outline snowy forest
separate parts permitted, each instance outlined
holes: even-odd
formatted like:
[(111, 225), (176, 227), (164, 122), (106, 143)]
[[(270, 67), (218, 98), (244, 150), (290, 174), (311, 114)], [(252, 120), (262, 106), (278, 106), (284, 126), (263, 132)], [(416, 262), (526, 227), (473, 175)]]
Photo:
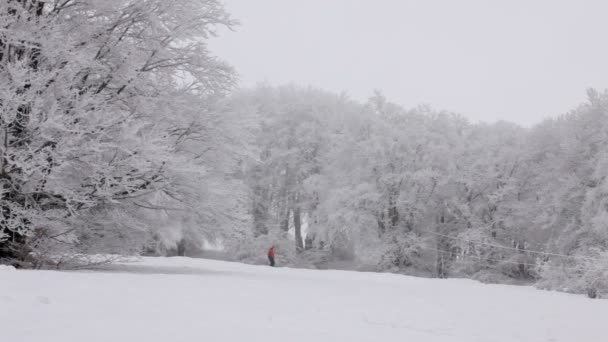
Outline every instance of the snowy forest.
[(534, 284), (542, 288), (586, 294), (592, 297), (608, 292), (608, 92), (587, 89), (587, 101), (528, 129), (508, 122), (472, 123), (461, 115), (424, 106), (404, 108), (377, 91), (365, 102), (305, 85), (238, 87), (238, 72), (209, 50), (208, 42), (222, 28), (238, 29), (238, 23), (217, 0), (7, 0), (0, 2), (0, 262), (24, 268), (84, 268), (123, 255), (204, 255), (210, 248), (228, 260), (264, 265), (268, 247), (277, 245), (277, 263), (292, 267), (389, 272), (436, 278), (469, 278), (491, 283)]

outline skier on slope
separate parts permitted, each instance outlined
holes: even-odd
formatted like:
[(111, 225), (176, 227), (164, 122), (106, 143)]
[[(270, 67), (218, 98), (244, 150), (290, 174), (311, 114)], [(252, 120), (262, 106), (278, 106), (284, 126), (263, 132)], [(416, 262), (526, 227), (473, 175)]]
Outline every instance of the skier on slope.
[(275, 265), (275, 247), (276, 246), (272, 245), (268, 252), (268, 257), (270, 265), (274, 267)]

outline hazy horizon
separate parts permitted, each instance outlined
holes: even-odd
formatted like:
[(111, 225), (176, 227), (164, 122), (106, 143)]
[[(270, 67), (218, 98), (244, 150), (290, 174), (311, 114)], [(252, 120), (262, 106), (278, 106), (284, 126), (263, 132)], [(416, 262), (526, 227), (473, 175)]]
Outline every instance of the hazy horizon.
[(601, 42), (601, 33), (608, 31), (608, 23), (601, 18), (608, 8), (608, 4), (600, 1), (536, 1), (532, 3), (520, 0), (490, 4), (482, 0), (448, 1), (409, 1), (381, 0), (372, 2), (360, 0), (305, 1), (287, 0), (223, 0), (228, 10), (241, 24), (234, 32), (222, 30), (219, 38), (212, 41), (211, 47), (217, 55), (235, 67), (240, 76), (240, 84), (246, 88), (261, 83), (273, 85), (294, 83), (345, 93), (358, 100), (366, 100), (378, 88), (388, 99), (407, 107), (428, 104), (436, 108), (461, 114), (473, 121), (491, 122), (504, 120), (527, 126), (567, 112), (585, 100), (587, 88), (605, 89), (608, 85), (608, 49)]

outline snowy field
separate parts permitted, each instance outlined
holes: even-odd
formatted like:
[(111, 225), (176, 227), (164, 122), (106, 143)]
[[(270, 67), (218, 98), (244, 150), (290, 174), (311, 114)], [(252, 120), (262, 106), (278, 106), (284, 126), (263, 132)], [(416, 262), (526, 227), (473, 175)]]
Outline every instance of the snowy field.
[(176, 258), (146, 258), (135, 264), (113, 266), (103, 271), (85, 272), (19, 271), (0, 267), (0, 341), (21, 342), (113, 342), (288, 341), (326, 342), (347, 341), (509, 342), (513, 341), (546, 342), (607, 342), (606, 318), (608, 314), (608, 300), (589, 300), (585, 297), (537, 290), (533, 288), (482, 284), (466, 280), (441, 280), (414, 278), (389, 274), (301, 270), (246, 265), (198, 259)]

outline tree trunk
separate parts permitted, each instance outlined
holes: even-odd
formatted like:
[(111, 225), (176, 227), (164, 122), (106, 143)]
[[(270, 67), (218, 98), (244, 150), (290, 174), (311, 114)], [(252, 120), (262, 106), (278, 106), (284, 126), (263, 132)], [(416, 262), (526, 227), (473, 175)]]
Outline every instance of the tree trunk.
[(521, 278), (528, 278), (528, 270), (526, 266), (528, 266), (524, 263), (525, 259), (525, 241), (521, 240), (518, 243), (517, 248), (519, 252), (521, 255), (520, 261), (518, 264), (518, 272)]
[(314, 235), (312, 234), (307, 234), (305, 238), (304, 249), (306, 250), (310, 250), (313, 248), (314, 240)]
[(296, 251), (299, 252), (303, 251), (304, 247), (303, 242), (301, 230), (301, 212), (300, 207), (296, 206), (293, 211), (294, 220), (295, 236)]
[(262, 235), (267, 235), (268, 233), (267, 218), (268, 220), (268, 190), (262, 187), (264, 186), (257, 184), (254, 189), (254, 195), (252, 208), (252, 212), (254, 228), (253, 232), (255, 237)]
[[(449, 246), (443, 238), (437, 236), (436, 241), (435, 249), (437, 250), (437, 256), (435, 266), (435, 274), (437, 278), (447, 278), (447, 267), (446, 265), (449, 259), (448, 250)], [(445, 215), (442, 214), (439, 218), (436, 233), (441, 234), (444, 229), (445, 219)]]
[(386, 231), (386, 226), (384, 222), (384, 215), (383, 211), (376, 215), (376, 219), (378, 227), (378, 231), (380, 238)]
[(291, 211), (288, 207), (284, 213), (283, 214), (283, 218), (281, 222), (281, 229), (286, 232), (289, 230), (289, 220), (291, 215)]
[(186, 256), (186, 240), (187, 239), (183, 238), (177, 243), (177, 256)]
[(293, 201), (291, 201), (291, 195), (290, 191), (291, 185), (289, 168), (286, 168), (285, 173), (285, 183), (282, 191), (282, 195), (284, 203), (283, 202), (284, 207), (283, 218), (281, 222), (281, 228), (284, 232), (289, 230), (289, 221), (291, 213), (291, 206)]
[(397, 207), (396, 200), (397, 194), (396, 196), (396, 191), (390, 191), (388, 205), (389, 203), (388, 212), (388, 216), (391, 226), (394, 228), (398, 225), (399, 221), (399, 213)]
[(436, 276), (438, 278), (446, 278), (445, 265), (445, 257), (443, 252), (438, 252), (437, 256), (435, 268)]

